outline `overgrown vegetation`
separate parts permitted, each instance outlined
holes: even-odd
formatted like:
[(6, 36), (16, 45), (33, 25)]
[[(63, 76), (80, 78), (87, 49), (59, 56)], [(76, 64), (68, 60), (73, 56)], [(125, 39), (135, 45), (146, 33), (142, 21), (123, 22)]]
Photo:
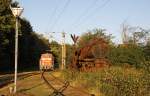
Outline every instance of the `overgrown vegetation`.
[(127, 45), (126, 47), (124, 46), (117, 46), (117, 47), (115, 46), (111, 48), (110, 47), (110, 51), (108, 57), (111, 62), (113, 65), (126, 66), (130, 66), (134, 67), (133, 66), (137, 68), (142, 67), (142, 62), (144, 62), (144, 56), (143, 49), (141, 47), (134, 45)]
[[(88, 90), (92, 93), (96, 94), (96, 96), (149, 96), (150, 94), (150, 69), (150, 65), (149, 44), (150, 44), (148, 39), (144, 44), (139, 44), (134, 42), (130, 42), (125, 44), (116, 45), (112, 43), (111, 39), (111, 35), (107, 35), (101, 31), (97, 29), (98, 30), (91, 31), (82, 35), (79, 40), (77, 44), (79, 48), (83, 46), (93, 38), (95, 38), (98, 36), (104, 38), (109, 37), (108, 41), (109, 47), (109, 51), (105, 58), (107, 58), (110, 62), (112, 67), (108, 68), (102, 68), (95, 72), (83, 72), (77, 71), (67, 70), (63, 72), (62, 78), (69, 80), (73, 86), (79, 86)], [(101, 51), (99, 50), (101, 49), (96, 49), (97, 50)]]
[(63, 75), (61, 76), (65, 79), (69, 80), (73, 86), (80, 86), (89, 90), (89, 92), (96, 94), (99, 96), (149, 96), (150, 92), (150, 74), (149, 74), (143, 70), (138, 70), (134, 68), (113, 67), (112, 67), (108, 68), (106, 68), (102, 69), (97, 72), (76, 72), (73, 77), (71, 73), (68, 73), (71, 71), (64, 71)]

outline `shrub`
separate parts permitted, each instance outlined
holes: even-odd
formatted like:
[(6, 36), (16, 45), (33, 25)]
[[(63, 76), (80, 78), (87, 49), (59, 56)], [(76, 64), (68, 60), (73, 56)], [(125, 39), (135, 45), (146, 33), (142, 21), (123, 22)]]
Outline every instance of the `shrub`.
[(137, 68), (141, 68), (142, 64), (142, 62), (143, 62), (145, 58), (144, 59), (144, 54), (142, 48), (141, 48), (137, 46), (132, 45), (128, 45), (128, 47), (118, 46), (119, 47), (114, 47), (110, 48), (110, 51), (108, 55), (108, 59), (111, 61), (112, 65), (116, 65), (117, 64), (121, 66), (125, 64), (128, 64)]
[(100, 78), (100, 81), (102, 85), (100, 89), (106, 96), (148, 96), (149, 94), (150, 80), (149, 82), (150, 78), (148, 75), (150, 75), (145, 73), (146, 72), (141, 72), (134, 69), (130, 69), (114, 68), (109, 68), (111, 69), (107, 69), (103, 70)]
[(71, 80), (73, 84), (74, 82), (75, 84), (73, 85), (80, 86), (86, 88), (91, 92), (94, 92), (99, 94), (103, 94), (106, 96), (149, 96), (150, 92), (150, 75), (149, 73), (142, 70), (138, 70), (133, 68), (129, 68), (115, 67), (109, 67), (111, 68), (106, 68), (101, 70), (97, 72), (75, 72), (75, 74), (73, 78), (69, 74), (69, 70), (68, 72), (64, 72), (63, 77), (68, 80)]

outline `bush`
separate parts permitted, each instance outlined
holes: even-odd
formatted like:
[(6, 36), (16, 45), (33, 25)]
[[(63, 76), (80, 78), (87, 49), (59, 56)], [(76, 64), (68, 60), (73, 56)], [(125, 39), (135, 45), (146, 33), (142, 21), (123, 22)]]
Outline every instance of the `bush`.
[(75, 72), (75, 74), (73, 78), (71, 76), (69, 72), (70, 71), (64, 72), (63, 76), (65, 80), (66, 79), (72, 81), (72, 84), (78, 86), (80, 86), (86, 88), (91, 92), (97, 93), (99, 94), (103, 94), (106, 96), (149, 96), (150, 92), (150, 75), (149, 73), (144, 71), (131, 68), (126, 69), (128, 68), (116, 67), (109, 67), (111, 68), (106, 68), (101, 70), (97, 72), (89, 73), (91, 72)]
[(91, 91), (99, 91), (97, 90), (100, 85), (99, 79), (100, 81), (99, 77), (101, 76), (97, 75), (100, 73), (96, 73), (84, 72), (79, 72), (77, 71), (72, 74), (72, 72), (68, 70), (64, 70), (66, 71), (63, 71), (62, 79), (63, 78), (66, 80), (70, 81), (71, 85), (74, 86), (78, 86), (82, 88), (86, 89), (91, 92), (94, 93)]
[(100, 79), (100, 81), (102, 85), (100, 89), (102, 93), (103, 92), (106, 96), (148, 96), (150, 93), (149, 94), (150, 89), (149, 91), (150, 85), (150, 76), (147, 75), (150, 75), (144, 72), (141, 72), (134, 69), (130, 69), (114, 68), (109, 68), (111, 69), (106, 69), (102, 71)]
[(119, 47), (114, 47), (110, 48), (110, 51), (108, 55), (108, 59), (111, 61), (112, 65), (116, 65), (117, 64), (121, 66), (125, 66), (123, 65), (126, 64), (133, 66), (137, 68), (141, 68), (143, 66), (142, 63), (143, 62), (145, 58), (144, 59), (144, 54), (142, 48), (138, 47), (140, 46), (128, 45), (128, 47), (118, 46)]

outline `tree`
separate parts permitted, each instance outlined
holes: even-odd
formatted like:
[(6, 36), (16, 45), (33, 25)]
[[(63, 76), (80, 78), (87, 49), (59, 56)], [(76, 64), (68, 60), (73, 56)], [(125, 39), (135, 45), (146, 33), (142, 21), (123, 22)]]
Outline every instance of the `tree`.
[(80, 48), (86, 45), (91, 39), (98, 38), (102, 38), (108, 42), (109, 44), (113, 44), (112, 43), (111, 39), (113, 38), (112, 34), (106, 35), (105, 31), (107, 30), (103, 29), (98, 28), (100, 29), (98, 29), (97, 27), (96, 29), (90, 30), (86, 33), (82, 34), (82, 36), (80, 37), (78, 42), (77, 43), (78, 47)]
[[(44, 36), (39, 35), (33, 31), (32, 27), (29, 21), (24, 18), (23, 19), (19, 18), (19, 48), (18, 65), (18, 69), (20, 70), (28, 68), (38, 67), (39, 60), (40, 56), (40, 54), (46, 50), (49, 50), (49, 44), (48, 40), (43, 37)], [(13, 6), (18, 6), (18, 3), (16, 2), (12, 2), (12, 0), (0, 0), (0, 59), (1, 63), (0, 61), (1, 68), (0, 66), (0, 71), (3, 71), (14, 70), (14, 54), (15, 36), (15, 19), (9, 7), (10, 3)]]
[(142, 27), (134, 27), (127, 25), (125, 26), (124, 24), (123, 29), (122, 35), (123, 41), (123, 43), (126, 44), (133, 44), (142, 45), (142, 46), (146, 44), (147, 43), (147, 39), (149, 35), (150, 31), (150, 30), (141, 28)]
[[(83, 47), (87, 46), (87, 44), (91, 44), (95, 42), (97, 44), (91, 45), (90, 45), (91, 47), (91, 49), (88, 56), (94, 58), (103, 58), (107, 57), (108, 50), (108, 46), (111, 46), (113, 44), (111, 40), (113, 37), (111, 34), (108, 34), (108, 35), (104, 32), (107, 30), (103, 29), (92, 29), (94, 30), (89, 30), (88, 32), (83, 34), (79, 39), (79, 40), (77, 44), (78, 44), (78, 48), (85, 48)], [(93, 39), (98, 39), (96, 40)]]
[(138, 68), (142, 67), (142, 62), (143, 62), (145, 58), (144, 59), (143, 49), (141, 47), (134, 45), (128, 45), (127, 47), (121, 46), (113, 47), (111, 48), (109, 53), (108, 58), (111, 62), (113, 65), (120, 65), (118, 66), (130, 65), (135, 67)]
[(11, 59), (12, 53), (11, 49), (14, 49), (14, 46), (11, 46), (10, 48), (10, 44), (14, 41), (14, 37), (13, 36), (15, 31), (14, 29), (14, 25), (15, 23), (13, 18), (12, 20), (13, 16), (11, 13), (11, 9), (10, 11), (9, 5), (11, 4), (11, 0), (1, 0), (0, 3), (0, 50), (1, 54), (0, 55), (1, 65), (0, 69), (2, 70), (3, 69), (10, 69), (11, 67), (11, 63), (12, 57)]
[(134, 32), (133, 33), (133, 43), (135, 44), (139, 44), (146, 45), (147, 41), (147, 38), (149, 35), (150, 30), (142, 29), (144, 28), (138, 28), (140, 29)]
[(59, 68), (60, 65), (58, 64), (61, 64), (61, 60), (62, 56), (61, 58), (62, 49), (61, 51), (61, 46), (58, 42), (54, 41), (52, 41), (51, 43), (50, 41), (50, 46), (51, 52), (52, 52), (54, 56), (54, 61), (55, 59), (54, 64), (55, 62), (55, 68)]
[(73, 57), (73, 46), (69, 44), (66, 44), (66, 65), (68, 68), (70, 63), (71, 65), (71, 61)]

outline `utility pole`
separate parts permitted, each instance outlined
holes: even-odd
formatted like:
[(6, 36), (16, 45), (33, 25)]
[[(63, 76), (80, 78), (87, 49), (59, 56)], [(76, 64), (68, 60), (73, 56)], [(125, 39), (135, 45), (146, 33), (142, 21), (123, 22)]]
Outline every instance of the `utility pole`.
[(61, 56), (62, 54), (61, 59), (61, 64), (59, 65), (61, 70), (65, 69), (66, 67), (66, 51), (65, 38), (65, 34), (67, 33), (63, 32), (49, 32), (52, 33), (61, 33), (62, 35), (61, 45), (62, 49), (62, 53)]
[(66, 68), (66, 51), (65, 38), (65, 32), (62, 32), (62, 61), (61, 68), (62, 70)]
[(14, 7), (14, 8), (10, 6), (10, 8), (16, 20), (16, 27), (15, 31), (16, 29), (15, 38), (15, 71), (14, 75), (15, 73), (14, 80), (14, 93), (18, 92), (17, 91), (17, 73), (18, 59), (18, 20), (22, 13), (24, 9), (20, 7)]

